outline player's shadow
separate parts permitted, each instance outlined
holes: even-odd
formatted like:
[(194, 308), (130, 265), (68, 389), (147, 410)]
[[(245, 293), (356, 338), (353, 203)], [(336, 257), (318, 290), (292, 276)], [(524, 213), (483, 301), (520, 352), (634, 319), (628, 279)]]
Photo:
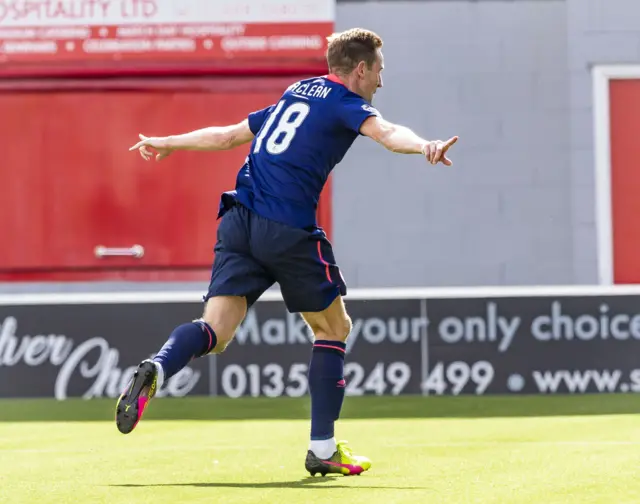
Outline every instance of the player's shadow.
[(383, 486), (357, 485), (331, 484), (344, 478), (343, 476), (335, 476), (333, 477), (308, 477), (298, 480), (261, 483), (212, 482), (206, 483), (199, 482), (195, 483), (170, 483), (148, 484), (120, 484), (108, 485), (112, 487), (130, 488), (165, 487), (190, 487), (203, 488), (268, 489), (278, 489), (282, 488), (301, 489), (313, 488), (336, 489), (365, 489), (388, 490), (431, 490), (430, 488), (414, 486)]

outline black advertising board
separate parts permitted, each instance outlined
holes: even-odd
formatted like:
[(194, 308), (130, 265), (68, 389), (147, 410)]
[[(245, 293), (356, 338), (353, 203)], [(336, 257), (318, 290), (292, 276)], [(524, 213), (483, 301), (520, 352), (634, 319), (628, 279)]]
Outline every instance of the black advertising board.
[(431, 299), (426, 303), (429, 320), (428, 340), (430, 373), (425, 380), (428, 394), (557, 393), (640, 392), (640, 363), (637, 358), (640, 347), (640, 296), (589, 296), (545, 297), (540, 296), (519, 298)]
[[(0, 306), (0, 397), (54, 397), (58, 399), (73, 397), (94, 398), (119, 396), (138, 363), (159, 349), (174, 326), (199, 316), (200, 307), (181, 303), (170, 304), (170, 309), (161, 303), (139, 304), (92, 304)], [(208, 363), (204, 359), (194, 361), (162, 389), (162, 394), (181, 396), (189, 394), (199, 395), (208, 394)]]
[[(371, 298), (347, 299), (347, 308), (354, 324), (348, 341), (345, 368), (348, 395), (384, 395), (415, 394), (433, 395), (640, 392), (640, 364), (636, 364), (640, 348), (640, 295), (558, 295), (386, 298), (383, 292)], [(131, 296), (120, 302), (117, 295), (96, 295), (87, 303), (81, 295), (57, 304), (50, 300), (11, 304), (6, 295), (0, 301), (0, 397), (84, 397), (118, 397), (138, 362), (156, 352), (176, 325), (200, 316), (202, 308), (197, 296), (172, 299), (171, 292), (159, 300), (130, 302)], [(282, 301), (270, 299), (258, 302), (248, 314), (224, 354), (196, 360), (165, 384), (159, 394), (170, 396), (196, 395), (294, 397), (308, 394), (307, 374), (312, 338), (300, 315), (287, 313)]]

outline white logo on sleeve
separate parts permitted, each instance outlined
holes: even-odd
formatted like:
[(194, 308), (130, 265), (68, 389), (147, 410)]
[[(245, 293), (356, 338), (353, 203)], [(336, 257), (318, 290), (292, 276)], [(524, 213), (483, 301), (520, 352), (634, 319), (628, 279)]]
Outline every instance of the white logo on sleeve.
[(380, 114), (378, 110), (371, 106), (367, 104), (364, 104), (360, 107), (364, 110), (372, 113), (378, 116), (380, 116)]

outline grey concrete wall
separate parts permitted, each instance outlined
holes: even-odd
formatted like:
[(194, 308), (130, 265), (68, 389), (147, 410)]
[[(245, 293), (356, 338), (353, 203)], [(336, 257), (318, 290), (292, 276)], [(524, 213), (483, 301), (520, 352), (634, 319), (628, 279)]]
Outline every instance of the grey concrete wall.
[(348, 283), (357, 287), (529, 284), (565, 284), (575, 282), (574, 253), (570, 103), (567, 46), (567, 7), (564, 1), (435, 2), (380, 2), (339, 4), (337, 14), (337, 30), (360, 25), (375, 30), (385, 39), (385, 87), (374, 100), (384, 117), (409, 126), (428, 138), (444, 138), (457, 134), (461, 139), (450, 154), (455, 164), (452, 168), (428, 166), (419, 156), (393, 155), (367, 139), (360, 139), (335, 172), (334, 222), (336, 254)]

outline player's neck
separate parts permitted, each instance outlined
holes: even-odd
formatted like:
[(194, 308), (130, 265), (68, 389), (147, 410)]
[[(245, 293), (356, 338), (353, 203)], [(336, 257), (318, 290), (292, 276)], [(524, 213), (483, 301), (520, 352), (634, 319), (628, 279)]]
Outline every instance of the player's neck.
[(337, 82), (343, 85), (352, 92), (364, 97), (357, 83), (357, 77), (353, 75), (346, 76), (333, 73), (334, 74), (330, 74), (334, 82)]

